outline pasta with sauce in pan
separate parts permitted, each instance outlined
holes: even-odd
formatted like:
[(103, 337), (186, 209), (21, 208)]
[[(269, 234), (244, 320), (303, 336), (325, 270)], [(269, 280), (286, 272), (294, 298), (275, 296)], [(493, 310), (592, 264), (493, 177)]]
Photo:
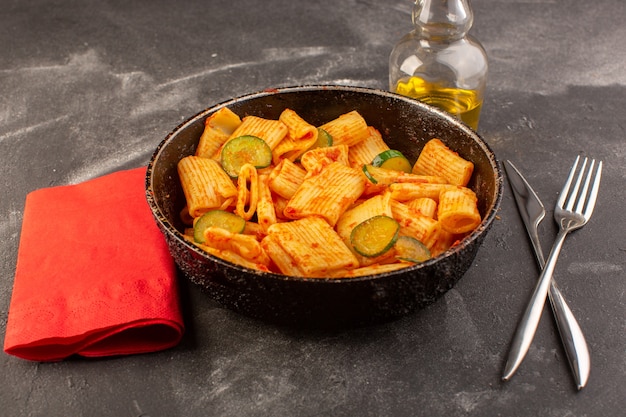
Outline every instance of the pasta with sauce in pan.
[(194, 155), (187, 156), (178, 162), (178, 173), (187, 204), (181, 215), (188, 226), (184, 234), (186, 240), (213, 255), (244, 267), (292, 276), (337, 278), (370, 275), (403, 268), (425, 261), (444, 252), (474, 230), (481, 222), (476, 195), (467, 185), (473, 173), (473, 164), (461, 157), (438, 139), (428, 141), (413, 165), (401, 152), (389, 148), (378, 130), (368, 124), (356, 110), (344, 114), (320, 126), (310, 124), (291, 109), (285, 109), (277, 121), (250, 115), (242, 118), (227, 108), (221, 108), (206, 119), (205, 126)]

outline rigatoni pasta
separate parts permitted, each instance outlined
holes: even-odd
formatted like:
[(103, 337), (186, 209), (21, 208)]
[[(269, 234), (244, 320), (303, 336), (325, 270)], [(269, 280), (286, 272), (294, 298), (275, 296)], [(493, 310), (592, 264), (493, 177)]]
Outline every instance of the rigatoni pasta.
[(276, 166), (269, 175), (269, 181), (268, 183), (271, 190), (280, 196), (288, 199), (292, 197), (305, 179), (307, 172), (303, 167), (292, 162), (288, 159), (282, 159)]
[(225, 107), (217, 111), (205, 120), (205, 128), (199, 140), (195, 155), (208, 158), (213, 157), (242, 122), (238, 115)]
[[(336, 278), (364, 276), (404, 268), (445, 252), (478, 226), (481, 221), (476, 195), (467, 186), (473, 171), (473, 163), (462, 158), (438, 139), (428, 140), (414, 165), (410, 166), (403, 154), (389, 148), (380, 132), (368, 124), (357, 111), (348, 112), (316, 127), (291, 109), (284, 109), (277, 121), (252, 115), (241, 118), (229, 109), (224, 108), (208, 117), (195, 154), (179, 160), (178, 172), (187, 203), (181, 215), (190, 228), (185, 230), (185, 239), (211, 254), (244, 267), (295, 276)], [(220, 223), (230, 216), (237, 219), (237, 230)], [(397, 161), (389, 158), (402, 158), (403, 168), (398, 168)]]
[(317, 141), (318, 133), (318, 129), (304, 120), (294, 111), (290, 109), (286, 109), (281, 113), (279, 120), (288, 128), (288, 135), (278, 144), (274, 150), (274, 163), (278, 164), (282, 157), (292, 161), (299, 157)]
[(242, 119), (242, 123), (233, 132), (229, 138), (229, 140), (243, 136), (253, 136), (263, 139), (272, 150), (284, 139), (288, 132), (288, 128), (285, 124), (278, 120), (274, 120), (266, 119), (255, 116), (247, 116)]
[(351, 166), (355, 168), (360, 168), (364, 165), (371, 163), (377, 155), (389, 149), (382, 136), (378, 130), (372, 127), (368, 127), (369, 134), (367, 138), (349, 148), (349, 161)]
[(336, 145), (344, 144), (349, 146), (353, 146), (369, 137), (370, 133), (367, 123), (357, 111), (351, 111), (321, 126), (321, 128), (330, 134), (333, 139), (333, 144)]
[(466, 233), (475, 229), (481, 223), (481, 218), (477, 208), (477, 197), (473, 191), (464, 187), (457, 187), (444, 190), (440, 195), (438, 209), (438, 217), (442, 227), (451, 233), (458, 234)]
[(413, 167), (413, 173), (424, 175), (436, 175), (444, 177), (450, 184), (464, 186), (468, 184), (473, 172), (473, 163), (462, 158), (455, 152), (450, 149), (439, 139), (431, 139), (424, 147)]
[(410, 200), (406, 203), (409, 207), (417, 211), (423, 215), (432, 218), (436, 218), (437, 214), (438, 203), (434, 199), (425, 197), (421, 197)]
[(320, 217), (312, 216), (290, 222), (280, 223), (270, 226), (267, 236), (263, 239), (262, 243), (272, 258), (279, 263), (281, 270), (299, 272), (302, 276), (311, 277), (324, 277), (328, 272), (346, 269), (353, 269), (359, 266), (357, 260), (330, 225)]
[(194, 218), (198, 217), (209, 210), (223, 207), (224, 203), (228, 201), (232, 201), (237, 194), (237, 189), (228, 175), (222, 169), (217, 162), (211, 159), (193, 156), (188, 156), (179, 161), (177, 168), (181, 182), (182, 188), (186, 198), (189, 215)]
[(334, 146), (312, 149), (304, 154), (301, 159), (301, 163), (310, 176), (320, 173), (323, 168), (333, 162), (339, 162), (347, 166), (349, 165), (348, 158), (349, 147), (346, 145), (334, 145)]
[(438, 232), (441, 227), (440, 223), (436, 220), (423, 215), (418, 211), (413, 209), (407, 205), (393, 199), (391, 204), (393, 216), (398, 221), (401, 226), (400, 233), (402, 235), (414, 237), (425, 245), (429, 249), (433, 246), (438, 236)]
[(362, 193), (365, 187), (363, 176), (357, 170), (337, 162), (332, 162), (317, 175), (309, 178), (302, 183), (285, 208), (283, 214), (290, 219), (300, 219), (311, 216), (321, 216), (333, 227), (341, 215), (349, 206), (355, 202)]

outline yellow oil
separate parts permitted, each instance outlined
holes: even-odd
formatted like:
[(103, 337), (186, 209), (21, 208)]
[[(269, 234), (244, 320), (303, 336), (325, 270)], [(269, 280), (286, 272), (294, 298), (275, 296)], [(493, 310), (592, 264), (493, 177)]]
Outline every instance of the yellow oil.
[(395, 92), (416, 99), (425, 103), (441, 109), (453, 115), (475, 130), (478, 126), (482, 104), (482, 98), (477, 91), (457, 88), (442, 87), (438, 84), (429, 82), (418, 77), (413, 76), (408, 79), (399, 80), (396, 86)]

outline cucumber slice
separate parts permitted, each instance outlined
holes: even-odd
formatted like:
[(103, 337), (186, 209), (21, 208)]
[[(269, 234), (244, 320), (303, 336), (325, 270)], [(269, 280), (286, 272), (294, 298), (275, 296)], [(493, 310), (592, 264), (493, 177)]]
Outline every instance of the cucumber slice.
[(393, 247), (397, 240), (400, 227), (396, 220), (388, 216), (380, 215), (369, 218), (357, 225), (351, 232), (350, 241), (356, 252), (365, 257), (375, 257), (383, 254)]
[(365, 175), (372, 184), (378, 184), (378, 180), (373, 176), (368, 167), (371, 167), (371, 165), (363, 165), (362, 170)]
[(205, 243), (204, 231), (209, 227), (218, 227), (229, 231), (232, 233), (242, 233), (246, 225), (245, 219), (233, 213), (222, 210), (211, 210), (202, 215), (195, 223), (193, 228), (194, 236), (194, 240), (198, 243)]
[(313, 146), (312, 148), (325, 147), (329, 147), (333, 145), (333, 139), (331, 135), (325, 130), (321, 128), (318, 128), (318, 137), (316, 142)]
[(223, 148), (221, 154), (221, 163), (222, 167), (230, 177), (234, 178), (238, 177), (241, 167), (246, 164), (251, 164), (256, 168), (264, 168), (268, 166), (272, 163), (272, 152), (270, 148), (264, 140), (255, 136), (248, 135), (235, 138), (227, 142)]
[(431, 254), (428, 248), (420, 241), (410, 236), (400, 236), (397, 240), (394, 246), (396, 253), (395, 257), (398, 259), (410, 262), (419, 263), (423, 262), (431, 258)]
[(386, 169), (398, 171), (402, 171), (408, 173), (412, 173), (412, 166), (408, 160), (400, 151), (394, 150), (386, 150), (377, 155), (372, 161), (372, 165), (376, 167), (380, 167)]
[(365, 175), (371, 183), (381, 185), (389, 185), (393, 183), (398, 181), (398, 177), (402, 175), (406, 175), (406, 173), (401, 173), (380, 167), (376, 167), (370, 164), (371, 165), (364, 165), (362, 169)]

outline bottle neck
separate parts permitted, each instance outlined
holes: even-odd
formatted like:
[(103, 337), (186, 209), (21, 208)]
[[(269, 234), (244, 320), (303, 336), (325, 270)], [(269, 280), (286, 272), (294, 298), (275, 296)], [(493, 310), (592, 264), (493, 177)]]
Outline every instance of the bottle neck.
[(412, 17), (415, 30), (419, 32), (421, 37), (437, 42), (456, 40), (464, 37), (470, 29), (473, 23), (473, 13), (469, 4), (469, 0), (416, 0), (413, 9)]

